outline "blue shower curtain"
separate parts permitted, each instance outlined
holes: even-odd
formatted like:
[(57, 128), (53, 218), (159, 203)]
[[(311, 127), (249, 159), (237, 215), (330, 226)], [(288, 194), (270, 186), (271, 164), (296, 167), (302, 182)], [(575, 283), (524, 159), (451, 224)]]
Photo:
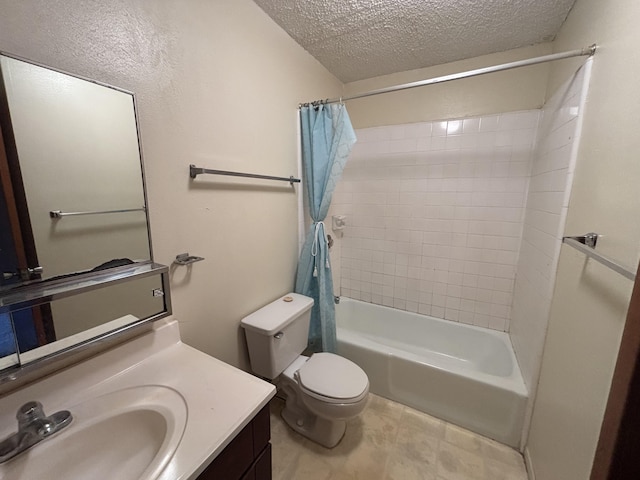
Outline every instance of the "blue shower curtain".
[(335, 308), (333, 286), (325, 226), (323, 222), (327, 214), (335, 187), (356, 139), (346, 108), (343, 104), (331, 105), (304, 106), (300, 109), (303, 167), (310, 213), (313, 223), (307, 235), (298, 264), (295, 286), (295, 292), (314, 298), (311, 316), (311, 325), (309, 333), (309, 349), (316, 352), (321, 351), (336, 352), (336, 342)]

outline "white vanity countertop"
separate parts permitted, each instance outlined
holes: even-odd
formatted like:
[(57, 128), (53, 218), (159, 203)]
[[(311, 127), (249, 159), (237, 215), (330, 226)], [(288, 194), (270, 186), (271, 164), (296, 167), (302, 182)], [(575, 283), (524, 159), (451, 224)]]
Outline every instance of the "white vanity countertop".
[(72, 406), (85, 400), (120, 389), (144, 385), (160, 385), (174, 389), (183, 396), (188, 410), (185, 431), (176, 452), (158, 480), (188, 480), (196, 478), (204, 469), (230, 442), (269, 401), (276, 394), (274, 386), (238, 369), (185, 345), (180, 341), (178, 324), (174, 321), (158, 321), (152, 331), (76, 365), (27, 386), (0, 399), (0, 439), (17, 430), (16, 413), (19, 407), (30, 400), (39, 400), (43, 405), (45, 414), (49, 415), (59, 410), (69, 409), (73, 415)]

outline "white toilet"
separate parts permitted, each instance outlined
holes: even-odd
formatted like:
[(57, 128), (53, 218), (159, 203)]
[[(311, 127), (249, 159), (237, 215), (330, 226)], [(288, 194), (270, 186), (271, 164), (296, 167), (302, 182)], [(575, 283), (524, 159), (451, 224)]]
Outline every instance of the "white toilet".
[(241, 320), (247, 340), (252, 371), (256, 374), (271, 380), (279, 377), (279, 386), (286, 396), (286, 405), (282, 412), (282, 416), (289, 426), (306, 437), (330, 449), (337, 445), (345, 433), (347, 419), (357, 416), (365, 407), (369, 389), (369, 382), (366, 373), (357, 365), (349, 360), (331, 353), (317, 353), (309, 357), (301, 355), (307, 345), (311, 310), (313, 299), (296, 293), (292, 293), (269, 304)]

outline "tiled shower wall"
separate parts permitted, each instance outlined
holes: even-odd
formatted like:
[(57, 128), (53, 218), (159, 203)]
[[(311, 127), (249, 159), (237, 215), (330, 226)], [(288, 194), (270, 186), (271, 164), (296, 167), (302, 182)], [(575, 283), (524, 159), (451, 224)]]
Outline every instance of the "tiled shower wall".
[(525, 215), (524, 230), (517, 269), (510, 334), (524, 380), (530, 390), (535, 387), (542, 356), (558, 261), (569, 200), (577, 152), (581, 113), (584, 106), (584, 93), (587, 89), (591, 64), (589, 60), (581, 69), (548, 100), (542, 111), (536, 150), (534, 155)]
[(330, 215), (345, 215), (347, 224), (340, 242), (339, 294), (365, 301), (498, 330), (508, 330), (532, 155), (539, 113), (535, 110), (462, 119), (361, 129), (357, 131), (358, 141), (333, 197)]

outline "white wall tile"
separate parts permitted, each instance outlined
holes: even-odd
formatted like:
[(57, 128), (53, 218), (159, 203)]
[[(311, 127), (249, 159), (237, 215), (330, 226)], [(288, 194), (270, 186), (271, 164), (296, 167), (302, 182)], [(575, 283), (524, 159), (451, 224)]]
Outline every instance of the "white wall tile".
[[(539, 114), (534, 111), (509, 114), (372, 128), (356, 132), (362, 144), (355, 161), (349, 160), (334, 200), (342, 211), (351, 213), (342, 241), (341, 294), (351, 294), (372, 302), (458, 321), (503, 329), (507, 328), (520, 236), (525, 215), (524, 204), (530, 167), (531, 149)], [(543, 231), (549, 228), (549, 218), (539, 217), (536, 226)], [(558, 179), (552, 174), (543, 181), (552, 187)]]
[(478, 133), (480, 130), (480, 120), (479, 116), (474, 118), (468, 118), (463, 120), (463, 133), (468, 134)]
[(546, 104), (541, 115), (537, 143), (531, 170), (532, 175), (527, 198), (522, 240), (519, 248), (520, 254), (518, 259), (511, 314), (510, 334), (523, 376), (529, 388), (535, 388), (546, 330), (566, 210), (565, 205), (568, 200), (572, 181), (572, 169), (575, 162), (574, 144), (579, 123), (580, 93), (584, 83), (579, 79), (564, 86)]
[(496, 114), (495, 116), (486, 116), (480, 117), (480, 125), (479, 132), (493, 132), (497, 131), (499, 118)]
[(446, 121), (440, 121), (438, 122), (434, 122), (432, 125), (432, 136), (445, 136), (447, 133), (447, 128), (448, 122)]

